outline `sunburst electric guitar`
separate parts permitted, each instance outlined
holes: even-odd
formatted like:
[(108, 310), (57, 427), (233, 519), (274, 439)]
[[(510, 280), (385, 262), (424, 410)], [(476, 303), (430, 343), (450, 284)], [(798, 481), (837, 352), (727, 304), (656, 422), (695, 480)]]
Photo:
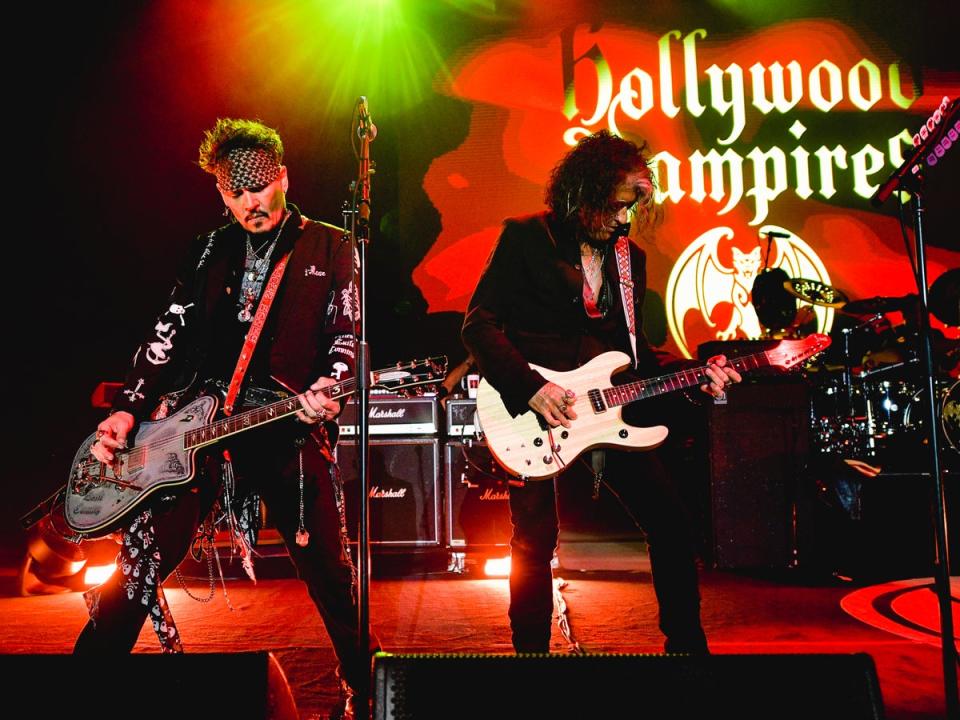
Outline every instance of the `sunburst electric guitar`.
[[(281, 400), (226, 417), (214, 421), (220, 400), (212, 395), (200, 395), (166, 418), (141, 423), (137, 430), (133, 447), (117, 453), (113, 464), (100, 463), (89, 451), (96, 440), (96, 434), (89, 436), (75, 455), (64, 498), (64, 515), (70, 528), (86, 537), (98, 537), (115, 531), (136, 511), (145, 500), (160, 489), (189, 483), (195, 476), (197, 451), (223, 439), (294, 414), (302, 407), (296, 394), (288, 393)], [(403, 393), (411, 388), (440, 382), (445, 378), (447, 358), (440, 356), (427, 359), (401, 363), (371, 373), (371, 387)], [(356, 377), (323, 388), (324, 392), (334, 400), (356, 393)]]
[[(515, 417), (510, 415), (496, 390), (484, 378), (478, 386), (477, 412), (489, 450), (499, 464), (513, 476), (529, 480), (541, 480), (554, 477), (581, 454), (598, 446), (633, 450), (651, 449), (661, 444), (669, 434), (665, 426), (639, 427), (626, 424), (622, 418), (621, 407), (629, 403), (675, 391), (698, 386), (709, 381), (702, 366), (663, 376), (617, 385), (611, 385), (611, 377), (631, 365), (626, 353), (611, 351), (599, 355), (583, 366), (566, 373), (530, 365), (549, 381), (576, 393), (574, 408), (578, 417), (571, 421), (571, 428), (550, 428), (539, 413), (529, 410)], [(800, 340), (781, 340), (778, 345), (763, 352), (729, 359), (728, 363), (741, 374), (768, 365), (788, 370), (827, 348), (831, 341), (827, 335), (815, 334)]]

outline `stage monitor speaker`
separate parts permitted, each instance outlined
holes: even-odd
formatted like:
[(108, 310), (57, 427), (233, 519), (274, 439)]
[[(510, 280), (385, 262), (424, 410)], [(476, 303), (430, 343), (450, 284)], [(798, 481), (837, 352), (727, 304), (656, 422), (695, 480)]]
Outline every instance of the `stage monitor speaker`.
[[(883, 717), (883, 707), (875, 668), (870, 655), (858, 654), (762, 655), (476, 655), (378, 655), (374, 665), (374, 719), (379, 720), (451, 718), (504, 720), (553, 717), (683, 719), (706, 718), (756, 718), (786, 720), (832, 717), (848, 720), (873, 720)], [(453, 708), (443, 697), (457, 697)]]
[(5, 681), (7, 703), (20, 708), (19, 717), (109, 718), (232, 717), (296, 720), (299, 716), (288, 682), (274, 655), (267, 652), (242, 653), (132, 654), (114, 658), (47, 654), (0, 655), (0, 671)]
[(510, 516), (507, 476), (492, 457), (484, 442), (448, 441), (445, 445), (446, 534), (448, 546), (453, 549), (459, 548), (476, 549), (508, 546), (512, 532)]
[(802, 478), (808, 452), (809, 396), (807, 387), (799, 378), (742, 383), (729, 389), (726, 404), (713, 404), (709, 410), (709, 449), (711, 512), (714, 564), (718, 568), (783, 568), (793, 563), (796, 552), (796, 521), (804, 501)]
[[(371, 545), (388, 546), (437, 546), (441, 545), (440, 523), (439, 474), (440, 470), (439, 441), (435, 438), (392, 438), (388, 439), (371, 439), (370, 444), (369, 524)], [(341, 440), (338, 446), (338, 456), (344, 487), (348, 528), (351, 540), (356, 540), (359, 521), (359, 493), (357, 444), (355, 440)]]

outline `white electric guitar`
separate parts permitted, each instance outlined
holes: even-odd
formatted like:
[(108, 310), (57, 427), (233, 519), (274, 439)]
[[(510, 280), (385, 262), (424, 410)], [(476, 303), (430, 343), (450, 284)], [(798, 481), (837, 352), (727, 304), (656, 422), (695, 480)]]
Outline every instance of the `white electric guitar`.
[[(497, 392), (486, 379), (480, 381), (477, 398), (477, 413), (491, 454), (504, 469), (514, 476), (528, 480), (541, 480), (554, 477), (581, 454), (598, 446), (633, 450), (651, 449), (663, 443), (669, 432), (665, 426), (638, 427), (627, 424), (622, 419), (621, 406), (644, 399), (709, 383), (705, 365), (680, 372), (619, 385), (611, 385), (611, 376), (629, 367), (630, 359), (624, 352), (612, 351), (599, 355), (583, 366), (569, 372), (558, 372), (530, 364), (548, 380), (577, 394), (573, 406), (578, 417), (571, 421), (571, 428), (550, 427), (539, 413), (529, 410), (515, 417), (510, 415)], [(783, 340), (776, 346), (763, 352), (729, 359), (728, 363), (741, 374), (768, 365), (788, 370), (827, 348), (832, 341), (825, 334), (814, 334), (800, 340)]]

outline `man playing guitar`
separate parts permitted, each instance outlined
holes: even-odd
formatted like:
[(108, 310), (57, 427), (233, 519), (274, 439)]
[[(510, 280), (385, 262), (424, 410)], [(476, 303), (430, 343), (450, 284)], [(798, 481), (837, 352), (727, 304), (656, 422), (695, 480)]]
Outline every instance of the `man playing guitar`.
[[(571, 389), (548, 380), (530, 364), (570, 372), (606, 351), (616, 350), (630, 355), (636, 377), (650, 377), (665, 369), (665, 358), (646, 345), (640, 324), (646, 278), (644, 253), (626, 238), (631, 214), (640, 222), (648, 222), (653, 208), (653, 179), (643, 150), (634, 143), (603, 131), (582, 139), (555, 167), (545, 194), (549, 211), (507, 221), (470, 302), (461, 335), (485, 378), (498, 392), (511, 416), (534, 410), (561, 437), (585, 406)], [(605, 471), (646, 531), (666, 651), (707, 653), (707, 642), (702, 628), (694, 544), (677, 488), (654, 452), (634, 453), (608, 451)], [(559, 533), (554, 481), (533, 481), (509, 488), (513, 524), (510, 617), (513, 645), (517, 652), (549, 652), (552, 609), (552, 560)], [(740, 381), (740, 374), (720, 355), (707, 364), (701, 390), (720, 397), (728, 384)]]
[[(237, 406), (269, 404), (272, 389), (286, 387), (299, 402), (288, 416), (243, 435), (241, 441), (226, 443), (230, 456), (211, 451), (198, 460), (197, 477), (189, 488), (154, 493), (150, 503), (122, 526), (119, 570), (105, 584), (86, 594), (91, 618), (76, 642), (77, 654), (117, 654), (131, 651), (146, 617), (150, 617), (164, 652), (182, 652), (181, 638), (164, 599), (161, 585), (194, 543), (198, 527), (211, 510), (239, 533), (241, 546), (249, 552), (259, 525), (259, 502), (262, 497), (323, 620), (337, 654), (345, 704), (351, 689), (368, 684), (370, 657), (358, 650), (358, 616), (353, 593), (356, 575), (348, 552), (341, 481), (332, 460), (330, 439), (341, 402), (325, 394), (354, 374), (354, 326), (358, 311), (351, 246), (338, 228), (308, 219), (285, 199), (289, 184), (281, 139), (275, 130), (252, 120), (221, 119), (207, 132), (200, 148), (199, 166), (213, 175), (230, 224), (196, 238), (161, 314), (136, 352), (111, 414), (100, 423), (90, 452), (102, 463), (116, 467), (138, 422), (148, 420), (159, 399), (180, 387), (183, 378), (207, 379), (238, 387)], [(162, 442), (144, 447), (139, 463), (155, 462), (163, 454), (168, 464), (183, 465), (182, 455), (161, 452)], [(211, 551), (213, 528), (205, 522), (206, 537), (199, 542)], [(256, 329), (261, 339), (251, 348)]]

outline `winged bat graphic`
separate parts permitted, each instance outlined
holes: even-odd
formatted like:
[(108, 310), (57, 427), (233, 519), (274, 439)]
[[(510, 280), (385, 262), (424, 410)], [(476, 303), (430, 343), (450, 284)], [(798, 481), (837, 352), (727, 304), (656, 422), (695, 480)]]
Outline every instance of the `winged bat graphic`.
[[(782, 268), (790, 278), (804, 277), (830, 285), (829, 274), (821, 260), (808, 244), (790, 231), (775, 225), (765, 225), (760, 228), (760, 236), (770, 231), (787, 236), (770, 238), (769, 249), (766, 239), (752, 239), (748, 242), (736, 242), (734, 229), (723, 226), (712, 228), (699, 236), (683, 251), (671, 270), (666, 289), (667, 319), (673, 338), (684, 355), (691, 358), (691, 325), (701, 327), (706, 340), (731, 340), (739, 337), (752, 339), (760, 337), (763, 331), (751, 300), (751, 290), (757, 274), (766, 268)], [(832, 324), (833, 308), (815, 307), (819, 332), (827, 332)]]

